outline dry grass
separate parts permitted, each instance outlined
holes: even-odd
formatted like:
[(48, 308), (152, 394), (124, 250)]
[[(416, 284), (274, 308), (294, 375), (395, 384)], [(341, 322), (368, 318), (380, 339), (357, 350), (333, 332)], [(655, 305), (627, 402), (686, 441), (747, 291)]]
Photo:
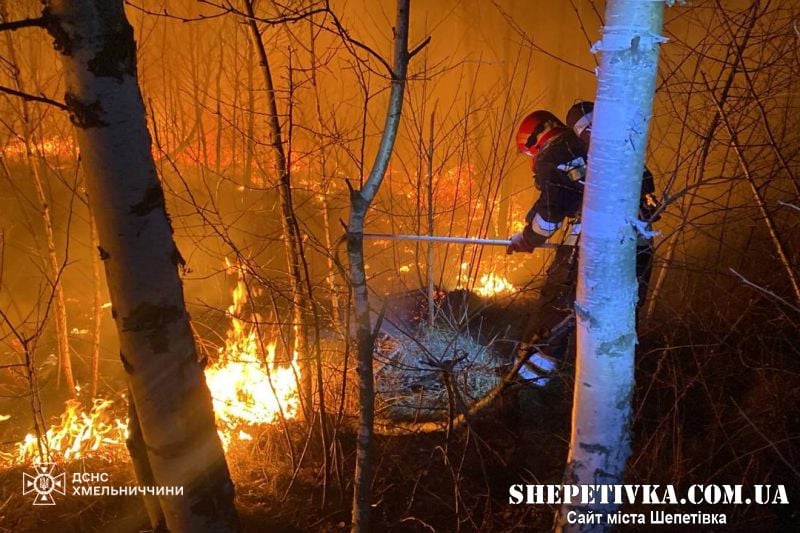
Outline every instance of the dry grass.
[[(498, 363), (493, 354), (491, 347), (479, 344), (467, 333), (441, 328), (435, 328), (429, 331), (425, 330), (412, 337), (399, 338), (386, 336), (382, 339), (376, 359), (377, 365), (375, 376), (376, 380), (377, 414), (382, 417), (394, 420), (412, 420), (417, 421), (444, 420), (455, 406), (451, 404), (458, 398), (467, 407), (497, 385), (500, 379), (496, 370)], [(449, 399), (447, 381), (453, 384), (454, 400)]]

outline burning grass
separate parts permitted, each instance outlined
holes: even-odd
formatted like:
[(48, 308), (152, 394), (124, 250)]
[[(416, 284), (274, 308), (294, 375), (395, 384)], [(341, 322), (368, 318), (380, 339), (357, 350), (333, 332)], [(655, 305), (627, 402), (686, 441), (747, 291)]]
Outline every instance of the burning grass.
[[(246, 318), (247, 288), (240, 273), (228, 314), (231, 320), (224, 346), (219, 347), (217, 360), (205, 370), (207, 382), (210, 390), (217, 419), (218, 432), (224, 447), (228, 449), (232, 442), (250, 442), (259, 427), (276, 423), (282, 416), (287, 419), (296, 417), (299, 407), (297, 370), (292, 361), (282, 365), (276, 362), (274, 342), (267, 341), (258, 329), (258, 316)], [(7, 467), (41, 460), (67, 462), (92, 457), (112, 460), (126, 457), (127, 419), (123, 402), (107, 399), (95, 398), (88, 410), (79, 399), (68, 400), (60, 419), (42, 432), (40, 438), (34, 433), (29, 433), (9, 450), (0, 452), (0, 461)]]
[[(483, 273), (471, 289), (474, 293), (484, 298), (490, 298), (513, 294), (518, 290), (506, 277), (496, 272), (492, 271), (491, 272)], [(455, 290), (470, 288), (470, 280), (469, 263), (465, 262), (460, 265), (455, 284)]]
[(8, 464), (29, 463), (44, 457), (61, 462), (66, 462), (81, 459), (88, 455), (102, 457), (111, 460), (125, 453), (124, 447), (127, 436), (127, 421), (119, 417), (113, 401), (105, 399), (95, 399), (88, 411), (79, 400), (71, 399), (66, 402), (66, 407), (58, 422), (50, 426), (39, 440), (35, 434), (30, 433), (9, 452), (2, 452), (2, 460)]
[(219, 348), (217, 361), (206, 370), (206, 378), (212, 397), (219, 432), (223, 446), (227, 448), (232, 439), (252, 440), (251, 432), (254, 426), (277, 423), (281, 417), (289, 419), (296, 417), (300, 406), (297, 388), (299, 373), (293, 361), (286, 365), (279, 365), (276, 361), (276, 342), (266, 342), (258, 327), (258, 316), (250, 320), (245, 320), (248, 289), (240, 273), (238, 282), (233, 294), (233, 302), (228, 311), (231, 321), (224, 346)]
[[(228, 265), (230, 273), (237, 272), (237, 282), (227, 314), (231, 321), (223, 346), (218, 347), (216, 360), (204, 370), (215, 410), (219, 435), (226, 450), (234, 443), (246, 443), (259, 437), (261, 428), (298, 417), (300, 407), (298, 391), (299, 372), (294, 360), (278, 361), (276, 357), (276, 343), (268, 339), (260, 326), (260, 318), (247, 303), (254, 290), (245, 283), (241, 269)], [(376, 371), (378, 412), (385, 418), (399, 420), (445, 420), (451, 408), (467, 407), (495, 386), (499, 379), (490, 347), (479, 344), (467, 334), (443, 326), (431, 331), (422, 330), (416, 339), (386, 336), (382, 341)], [(0, 451), (0, 461), (8, 467), (42, 460), (66, 462), (94, 457), (116, 460), (126, 457), (127, 415), (123, 399), (95, 398), (88, 406), (85, 400), (69, 400), (60, 419), (38, 434), (30, 433), (8, 449)], [(491, 273), (482, 276), (475, 291), (485, 297), (500, 295), (516, 290), (504, 277)]]
[(517, 290), (506, 278), (498, 274), (492, 272), (492, 273), (483, 274), (479, 280), (479, 284), (474, 287), (474, 292), (480, 296), (485, 297), (489, 297), (512, 294)]

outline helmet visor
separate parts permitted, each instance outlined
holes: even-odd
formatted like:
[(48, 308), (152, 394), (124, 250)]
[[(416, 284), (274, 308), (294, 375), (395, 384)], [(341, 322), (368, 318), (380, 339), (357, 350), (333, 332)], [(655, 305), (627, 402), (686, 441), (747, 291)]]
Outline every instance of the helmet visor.
[(580, 137), (584, 132), (590, 133), (592, 124), (593, 116), (593, 112), (589, 112), (584, 115), (577, 121), (573, 127), (574, 132)]

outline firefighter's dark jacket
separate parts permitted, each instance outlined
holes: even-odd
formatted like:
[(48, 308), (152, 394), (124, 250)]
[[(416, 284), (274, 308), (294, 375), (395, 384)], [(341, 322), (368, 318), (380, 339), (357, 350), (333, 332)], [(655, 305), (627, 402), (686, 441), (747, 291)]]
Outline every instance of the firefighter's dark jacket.
[[(542, 148), (534, 164), (534, 180), (540, 195), (526, 216), (525, 239), (533, 246), (538, 246), (545, 242), (561, 225), (564, 219), (579, 219), (584, 188), (587, 159), (587, 151), (585, 145), (571, 130), (566, 129), (563, 133), (555, 137)], [(646, 167), (643, 174), (639, 216), (643, 220), (649, 221), (656, 206), (653, 195), (654, 189), (653, 176)]]

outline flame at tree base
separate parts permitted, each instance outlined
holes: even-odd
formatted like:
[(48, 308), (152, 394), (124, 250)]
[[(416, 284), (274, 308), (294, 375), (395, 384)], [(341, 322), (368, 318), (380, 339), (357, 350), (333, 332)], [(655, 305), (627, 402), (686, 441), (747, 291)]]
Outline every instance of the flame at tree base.
[[(207, 384), (210, 391), (216, 416), (218, 432), (225, 450), (232, 442), (253, 440), (251, 433), (255, 427), (277, 423), (282, 417), (288, 419), (296, 418), (299, 408), (299, 396), (297, 392), (299, 374), (293, 360), (282, 366), (276, 363), (276, 343), (266, 342), (259, 333), (257, 314), (249, 322), (244, 320), (247, 289), (238, 268), (239, 278), (233, 297), (233, 304), (227, 309), (231, 320), (224, 347), (219, 348), (217, 361), (205, 370)], [(79, 400), (71, 399), (66, 402), (65, 410), (59, 421), (44, 432), (40, 441), (35, 434), (30, 433), (9, 452), (0, 452), (0, 461), (9, 466), (39, 461), (69, 461), (99, 456), (117, 460), (126, 454), (127, 418), (117, 416), (118, 410), (113, 400), (95, 399), (88, 413)]]
[(288, 366), (276, 365), (276, 342), (265, 343), (259, 334), (258, 317), (247, 323), (242, 318), (246, 300), (247, 288), (240, 275), (233, 297), (234, 301), (228, 310), (232, 323), (227, 335), (225, 346), (220, 348), (217, 362), (206, 370), (206, 378), (212, 397), (219, 432), (224, 446), (228, 446), (237, 428), (239, 439), (243, 434), (250, 438), (250, 434), (243, 430), (243, 426), (267, 425), (278, 422), (281, 416), (287, 419), (296, 418), (299, 407), (299, 397), (297, 392), (298, 372), (292, 361)]
[[(245, 426), (272, 424), (278, 421), (281, 414), (287, 419), (296, 417), (298, 406), (295, 384), (296, 380), (293, 368), (279, 367), (274, 366), (268, 371), (263, 363), (253, 354), (240, 354), (236, 360), (223, 360), (206, 370), (206, 378), (211, 394), (222, 444), (227, 448), (236, 429)], [(275, 343), (270, 343), (267, 347), (267, 361), (274, 361)], [(244, 435), (251, 436), (246, 431), (240, 430), (239, 438)]]

